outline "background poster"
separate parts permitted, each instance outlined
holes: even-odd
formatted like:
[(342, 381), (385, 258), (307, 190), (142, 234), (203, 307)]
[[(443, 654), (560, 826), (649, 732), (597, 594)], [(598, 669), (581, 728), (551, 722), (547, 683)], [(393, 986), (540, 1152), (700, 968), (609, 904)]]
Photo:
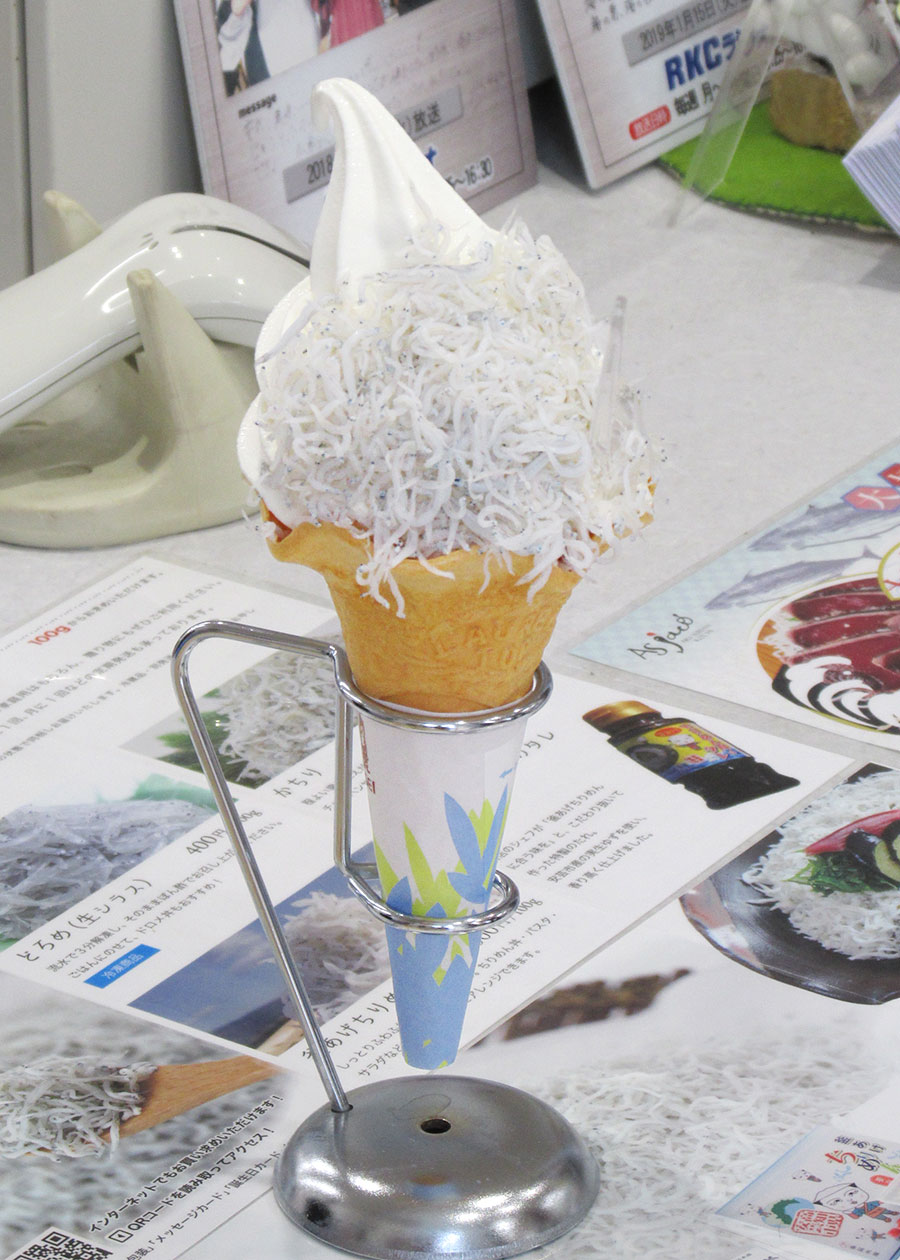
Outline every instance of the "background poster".
[(256, 0), (248, 7), (239, 0), (175, 0), (205, 191), (251, 210), (309, 244), (331, 173), (332, 136), (313, 131), (309, 106), (311, 90), (320, 80), (336, 76), (351, 78), (373, 93), (395, 116), (450, 183), (481, 213), (534, 183), (536, 163), (513, 0), (359, 0), (343, 9), (358, 15), (353, 23), (341, 19), (342, 8), (315, 0)]
[(747, 0), (538, 0), (588, 182), (596, 189), (646, 164), (701, 131), (736, 45)]

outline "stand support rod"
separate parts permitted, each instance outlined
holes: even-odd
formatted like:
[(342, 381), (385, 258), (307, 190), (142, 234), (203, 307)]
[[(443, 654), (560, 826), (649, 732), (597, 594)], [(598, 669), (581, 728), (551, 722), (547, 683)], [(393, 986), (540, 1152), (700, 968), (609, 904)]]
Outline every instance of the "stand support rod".
[(349, 1112), (351, 1108), (316, 1020), (304, 983), (290, 951), (273, 904), (268, 894), (244, 828), (204, 723), (188, 677), (188, 659), (194, 647), (205, 639), (222, 638), (245, 642), (272, 649), (297, 651), (302, 643), (304, 653), (336, 660), (336, 650), (333, 645), (317, 640), (302, 640), (296, 636), (226, 621), (208, 621), (197, 624), (184, 633), (175, 646), (172, 659), (172, 677), (175, 690), (186, 719), (194, 746), (228, 832), (259, 917), (286, 983), (314, 1063), (334, 1112)]

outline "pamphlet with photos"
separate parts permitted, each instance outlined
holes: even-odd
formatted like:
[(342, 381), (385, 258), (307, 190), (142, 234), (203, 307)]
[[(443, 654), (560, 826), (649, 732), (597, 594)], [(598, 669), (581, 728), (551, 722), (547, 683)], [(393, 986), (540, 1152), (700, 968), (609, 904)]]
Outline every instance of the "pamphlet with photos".
[(759, 533), (733, 547), (580, 644), (576, 654), (646, 677), (699, 690), (839, 735), (896, 750), (900, 736), (900, 640), (897, 621), (900, 593), (900, 450), (895, 446), (874, 456)]

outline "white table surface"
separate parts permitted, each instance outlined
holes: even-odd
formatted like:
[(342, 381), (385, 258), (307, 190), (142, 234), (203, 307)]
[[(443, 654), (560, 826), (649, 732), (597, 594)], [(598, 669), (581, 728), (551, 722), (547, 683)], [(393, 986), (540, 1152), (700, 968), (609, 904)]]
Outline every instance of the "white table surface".
[[(669, 176), (654, 166), (595, 194), (546, 168), (516, 207), (535, 234), (549, 233), (584, 279), (595, 314), (607, 314), (620, 293), (629, 301), (623, 369), (643, 396), (645, 429), (664, 450), (655, 521), (642, 538), (626, 546), (598, 585), (583, 582), (564, 611), (548, 657), (551, 666), (588, 670), (565, 656), (565, 648), (817, 490), (897, 437), (900, 366), (895, 329), (900, 283), (900, 243), (890, 236), (784, 222), (699, 202), (676, 229), (667, 221), (679, 190)], [(271, 561), (260, 539), (245, 522), (118, 548), (50, 552), (0, 544), (0, 630), (8, 629), (140, 554), (149, 553), (246, 580), (325, 599), (325, 587), (315, 575)], [(269, 1196), (195, 1249), (197, 1260), (334, 1254), (299, 1240), (279, 1218)], [(756, 1014), (771, 1003), (772, 1018), (783, 1018), (785, 988), (746, 974), (698, 942), (685, 948), (716, 966), (731, 967), (753, 991)], [(716, 1017), (740, 1026), (742, 1001)], [(740, 719), (779, 729), (775, 720), (740, 712)], [(795, 737), (819, 740), (817, 733), (787, 723)], [(505, 205), (488, 216), (498, 226), (512, 209)], [(561, 1242), (553, 1254), (572, 1255)], [(515, 1052), (500, 1056), (514, 1067)], [(706, 702), (707, 712), (728, 706)]]

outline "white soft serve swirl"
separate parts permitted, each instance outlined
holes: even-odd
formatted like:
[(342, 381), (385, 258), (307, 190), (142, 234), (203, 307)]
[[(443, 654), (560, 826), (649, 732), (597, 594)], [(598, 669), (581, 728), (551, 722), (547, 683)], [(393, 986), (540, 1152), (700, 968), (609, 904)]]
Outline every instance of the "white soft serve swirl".
[[(335, 153), (331, 178), (313, 242), (309, 275), (279, 301), (263, 326), (256, 348), (257, 364), (265, 360), (314, 299), (337, 291), (341, 279), (361, 279), (402, 264), (404, 250), (413, 236), (435, 221), (473, 247), (498, 235), (475, 214), (418, 149), (398, 123), (372, 95), (350, 79), (334, 78), (318, 83), (311, 95), (312, 122), (319, 131), (334, 131)], [(258, 421), (261, 396), (257, 396), (247, 413), (238, 434), (238, 456), (243, 475), (256, 486), (265, 461), (265, 437)], [(267, 506), (281, 520), (292, 516), (292, 503), (267, 489)]]

